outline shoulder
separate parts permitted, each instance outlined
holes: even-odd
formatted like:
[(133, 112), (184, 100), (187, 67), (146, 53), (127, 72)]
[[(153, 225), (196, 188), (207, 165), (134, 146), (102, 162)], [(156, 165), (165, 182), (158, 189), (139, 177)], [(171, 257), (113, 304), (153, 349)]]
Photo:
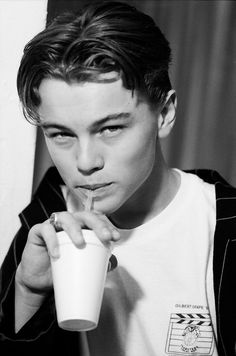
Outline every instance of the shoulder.
[(230, 185), (217, 171), (208, 169), (194, 169), (190, 170), (185, 170), (185, 172), (194, 174), (198, 176), (206, 182), (211, 184), (215, 184), (220, 183), (224, 185), (230, 186)]
[(235, 219), (236, 213), (236, 188), (226, 181), (218, 172), (214, 170), (200, 169), (192, 170), (186, 171), (187, 172), (195, 174), (208, 183), (215, 185), (216, 196), (217, 212), (217, 220), (226, 220)]
[(222, 177), (217, 171), (208, 169), (195, 169), (193, 170), (185, 170), (186, 173), (191, 173), (196, 175), (206, 182), (210, 184), (214, 184), (219, 192), (221, 196), (221, 194), (226, 195), (231, 195), (231, 194), (235, 195), (236, 193), (236, 187), (233, 186)]

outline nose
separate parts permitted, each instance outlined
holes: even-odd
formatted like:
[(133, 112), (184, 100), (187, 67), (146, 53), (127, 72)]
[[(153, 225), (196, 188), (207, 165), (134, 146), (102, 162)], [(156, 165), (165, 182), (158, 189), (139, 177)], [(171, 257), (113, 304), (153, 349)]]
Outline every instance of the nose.
[(77, 158), (76, 156), (77, 164), (77, 168), (81, 173), (85, 175), (89, 175), (96, 171), (101, 170), (104, 166), (104, 158), (102, 153), (98, 146), (93, 142), (87, 140), (85, 141), (80, 141), (79, 146), (77, 150)]

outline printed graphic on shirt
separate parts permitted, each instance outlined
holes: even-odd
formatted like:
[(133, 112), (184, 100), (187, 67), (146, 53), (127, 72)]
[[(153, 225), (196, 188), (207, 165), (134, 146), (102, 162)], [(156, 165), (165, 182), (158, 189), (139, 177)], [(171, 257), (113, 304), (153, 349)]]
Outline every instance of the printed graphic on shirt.
[(208, 313), (173, 313), (170, 317), (169, 327), (167, 341), (165, 350), (167, 354), (180, 355), (212, 355), (214, 348), (214, 339), (211, 320)]

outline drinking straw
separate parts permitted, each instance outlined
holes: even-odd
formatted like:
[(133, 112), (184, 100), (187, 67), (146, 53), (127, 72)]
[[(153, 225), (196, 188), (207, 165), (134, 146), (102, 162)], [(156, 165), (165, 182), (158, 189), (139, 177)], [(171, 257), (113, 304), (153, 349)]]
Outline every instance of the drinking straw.
[(85, 206), (84, 204), (85, 210), (86, 211), (91, 211), (93, 202), (93, 191), (91, 190), (89, 190), (87, 196), (87, 200), (85, 202)]

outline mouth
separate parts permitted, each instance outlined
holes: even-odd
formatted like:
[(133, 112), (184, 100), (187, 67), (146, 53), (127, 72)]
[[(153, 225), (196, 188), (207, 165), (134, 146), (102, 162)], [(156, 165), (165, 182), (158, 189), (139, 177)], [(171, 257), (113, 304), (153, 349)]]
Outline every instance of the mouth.
[(95, 191), (93, 192), (101, 190), (104, 188), (108, 187), (113, 183), (101, 183), (99, 184), (91, 184), (79, 185), (78, 188), (83, 189), (85, 191)]

